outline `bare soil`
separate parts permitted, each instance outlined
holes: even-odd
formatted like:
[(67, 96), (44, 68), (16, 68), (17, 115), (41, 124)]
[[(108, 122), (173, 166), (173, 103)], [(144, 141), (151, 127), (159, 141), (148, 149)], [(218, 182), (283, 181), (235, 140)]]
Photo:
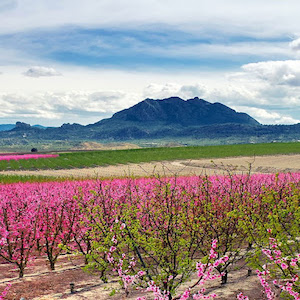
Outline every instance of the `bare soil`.
[(81, 144), (71, 149), (72, 150), (112, 150), (131, 149), (135, 149), (140, 148), (138, 145), (129, 143), (109, 143), (103, 144), (95, 142), (82, 142)]
[[(123, 299), (132, 300), (145, 295), (149, 300), (154, 298), (151, 293), (139, 290), (132, 290), (127, 298), (125, 293), (118, 282), (118, 278), (113, 276), (109, 277), (108, 283), (103, 283), (100, 279), (98, 273), (90, 274), (82, 270), (83, 265), (83, 258), (70, 255), (68, 256), (64, 255), (58, 261), (55, 271), (51, 271), (47, 266), (45, 257), (36, 259), (32, 265), (26, 269), (26, 273), (23, 279), (18, 279), (18, 273), (16, 269), (12, 269), (11, 265), (2, 261), (0, 265), (0, 291), (2, 291), (8, 283), (12, 284), (6, 298), (8, 300), (30, 299), (37, 300), (43, 300), (66, 299), (72, 300), (85, 299), (91, 299), (106, 300), (104, 299), (118, 300)], [(205, 286), (208, 293), (216, 293), (219, 299), (236, 299), (236, 295), (242, 291), (252, 299), (255, 300), (262, 299), (262, 293), (260, 285), (256, 275), (247, 276), (247, 267), (235, 265), (236, 269), (229, 273), (228, 283), (222, 286), (219, 279), (209, 282)], [(179, 292), (183, 292), (188, 287), (198, 279), (195, 274), (189, 282), (183, 285)], [(74, 293), (71, 293), (70, 287), (70, 283), (74, 283)], [(195, 288), (194, 292), (198, 291)]]
[(171, 175), (202, 175), (225, 174), (229, 172), (236, 173), (247, 173), (251, 168), (251, 173), (266, 173), (289, 172), (300, 172), (300, 153), (293, 155), (281, 155), (267, 156), (245, 157), (238, 157), (211, 159), (186, 160), (167, 161), (133, 164), (106, 166), (91, 168), (56, 170), (22, 171), (6, 171), (0, 172), (0, 174), (38, 175), (64, 177), (112, 177), (134, 176)]

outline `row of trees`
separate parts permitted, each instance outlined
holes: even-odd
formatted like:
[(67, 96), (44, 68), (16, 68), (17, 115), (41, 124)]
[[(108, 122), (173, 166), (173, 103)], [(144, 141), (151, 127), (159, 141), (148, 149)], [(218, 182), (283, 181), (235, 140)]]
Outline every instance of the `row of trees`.
[[(18, 266), (20, 278), (24, 275), (26, 265), (38, 255), (46, 254), (52, 271), (60, 254), (67, 251), (80, 252), (85, 258), (86, 268), (98, 269), (104, 282), (113, 269), (120, 269), (119, 262), (122, 261), (122, 268), (128, 276), (134, 276), (141, 271), (137, 284), (145, 288), (151, 281), (171, 299), (179, 299), (177, 293), (179, 286), (188, 280), (196, 268), (196, 262), (208, 263), (211, 253), (211, 241), (216, 241), (214, 251), (216, 260), (226, 258), (222, 264), (218, 264), (214, 267), (221, 277), (222, 283), (226, 283), (228, 274), (236, 262), (245, 259), (249, 261), (249, 269), (254, 268), (265, 273), (263, 265), (273, 257), (270, 275), (281, 280), (294, 280), (292, 290), (297, 293), (299, 288), (296, 278), (299, 267), (299, 214), (300, 174), (260, 175), (232, 175), (227, 176), (132, 179), (101, 181), (69, 182), (34, 184), (18, 184), (1, 186), (0, 219), (0, 257)], [(191, 285), (191, 289), (200, 282), (200, 278)], [(262, 255), (262, 248), (268, 256)]]

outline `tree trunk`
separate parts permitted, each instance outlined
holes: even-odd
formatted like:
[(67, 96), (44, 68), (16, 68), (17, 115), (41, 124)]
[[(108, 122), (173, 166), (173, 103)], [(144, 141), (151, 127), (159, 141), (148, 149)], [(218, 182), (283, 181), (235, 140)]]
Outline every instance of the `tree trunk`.
[(19, 270), (19, 278), (23, 278), (24, 274), (24, 267), (20, 267)]
[(221, 284), (226, 284), (227, 283), (228, 275), (228, 271), (226, 270), (225, 269), (224, 273), (221, 278), (222, 281)]
[(49, 260), (51, 270), (54, 271), (55, 269), (55, 261), (51, 260)]

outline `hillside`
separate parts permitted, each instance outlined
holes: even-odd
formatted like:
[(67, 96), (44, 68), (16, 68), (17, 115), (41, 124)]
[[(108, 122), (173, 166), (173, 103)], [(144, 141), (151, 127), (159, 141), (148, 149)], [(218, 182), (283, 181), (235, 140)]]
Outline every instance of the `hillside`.
[[(239, 113), (232, 109), (220, 103), (211, 103), (197, 97), (186, 101), (177, 97), (166, 98), (168, 99), (159, 100), (147, 99), (129, 108), (116, 113), (108, 120), (113, 121), (123, 121), (134, 122), (139, 124), (158, 123), (162, 123), (166, 125), (196, 126), (200, 125), (223, 124), (227, 124), (231, 123), (238, 124), (259, 125), (259, 123), (248, 115), (244, 113)], [(101, 121), (93, 125), (95, 126), (100, 125)]]
[(15, 124), (0, 124), (0, 131), (7, 131), (13, 129), (15, 126)]

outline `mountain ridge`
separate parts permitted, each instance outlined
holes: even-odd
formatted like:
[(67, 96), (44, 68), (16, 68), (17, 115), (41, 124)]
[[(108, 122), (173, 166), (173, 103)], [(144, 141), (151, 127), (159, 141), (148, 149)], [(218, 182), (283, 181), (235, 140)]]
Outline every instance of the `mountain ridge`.
[(183, 140), (191, 140), (196, 141), (207, 140), (218, 141), (222, 140), (231, 141), (235, 143), (242, 142), (268, 142), (276, 140), (285, 141), (296, 141), (300, 140), (300, 124), (290, 125), (263, 125), (247, 114), (238, 112), (225, 105), (218, 102), (212, 103), (197, 97), (191, 99), (185, 100), (178, 97), (172, 97), (164, 99), (146, 99), (129, 108), (116, 112), (111, 118), (103, 119), (95, 123), (84, 126), (76, 123), (72, 124), (66, 123), (59, 127), (52, 127), (41, 129), (22, 122), (18, 122), (13, 130), (0, 132), (0, 137), (3, 141), (11, 139), (23, 142), (31, 140), (70, 140), (110, 142), (141, 140), (167, 139), (180, 141)]
[[(184, 126), (189, 126), (233, 123), (255, 125), (259, 125), (259, 122), (245, 113), (239, 113), (223, 104), (219, 103), (211, 103), (197, 97), (191, 99), (185, 100), (178, 97), (172, 97), (164, 99), (152, 99), (148, 98), (127, 109), (114, 113), (110, 120), (118, 120), (142, 123), (155, 122), (161, 122), (165, 124), (176, 124)], [(101, 124), (101, 121), (92, 125)]]

